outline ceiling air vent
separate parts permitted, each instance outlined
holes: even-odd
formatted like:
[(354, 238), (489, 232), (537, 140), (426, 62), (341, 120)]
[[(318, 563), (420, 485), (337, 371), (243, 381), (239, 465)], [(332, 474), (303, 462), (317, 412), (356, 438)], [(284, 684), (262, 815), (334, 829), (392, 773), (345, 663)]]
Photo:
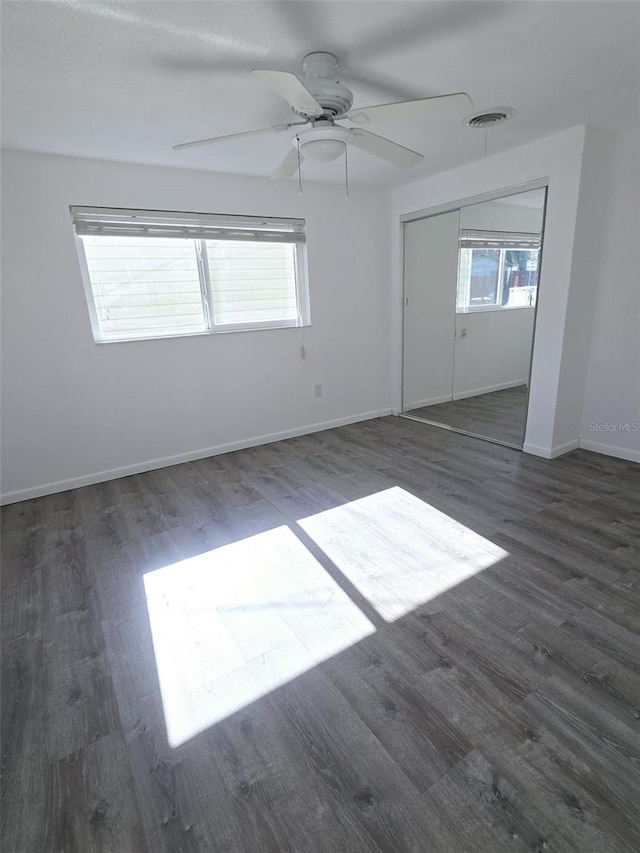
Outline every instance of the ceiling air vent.
[(508, 107), (495, 107), (493, 108), (477, 111), (464, 119), (464, 123), (470, 127), (484, 129), (506, 121), (515, 114), (515, 109)]

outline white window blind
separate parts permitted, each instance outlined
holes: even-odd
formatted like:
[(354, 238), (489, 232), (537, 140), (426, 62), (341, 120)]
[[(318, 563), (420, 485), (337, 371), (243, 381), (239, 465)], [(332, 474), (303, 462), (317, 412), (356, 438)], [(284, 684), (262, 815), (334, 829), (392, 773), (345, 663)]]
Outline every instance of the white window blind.
[(76, 207), (70, 209), (79, 247), (95, 340), (107, 341), (301, 325), (308, 323), (308, 297), (306, 289), (304, 220), (225, 216), (201, 214)]
[(488, 249), (492, 248), (521, 249), (539, 249), (541, 244), (541, 233), (535, 233), (487, 231), (470, 229), (460, 229), (459, 248), (479, 248)]
[(207, 242), (208, 267), (216, 324), (235, 324), (282, 321), (294, 321), (298, 314), (298, 308), (295, 290), (288, 285), (295, 277), (295, 255), (294, 246), (281, 243), (260, 243), (255, 246), (247, 243), (228, 241)]
[(70, 207), (73, 222), (77, 235), (170, 237), (198, 239), (219, 239), (239, 241), (256, 241), (300, 243), (305, 241), (304, 219), (292, 219), (236, 216), (230, 215), (123, 209), (113, 209), (90, 207)]
[(97, 317), (102, 336), (106, 339), (126, 337), (152, 337), (164, 334), (185, 334), (205, 331), (197, 258), (192, 243), (165, 238), (107, 237), (85, 236), (82, 240), (94, 298)]

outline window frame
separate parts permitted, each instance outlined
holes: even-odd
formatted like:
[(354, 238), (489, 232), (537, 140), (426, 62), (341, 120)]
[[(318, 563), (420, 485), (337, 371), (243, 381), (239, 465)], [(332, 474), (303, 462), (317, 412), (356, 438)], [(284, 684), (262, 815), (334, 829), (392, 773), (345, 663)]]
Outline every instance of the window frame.
[[(244, 332), (307, 327), (311, 325), (309, 287), (306, 246), (305, 220), (265, 217), (206, 214), (196, 214), (173, 211), (154, 211), (112, 208), (97, 208), (70, 206), (74, 236), (94, 342), (98, 344), (105, 344)], [(168, 221), (190, 217), (196, 223), (200, 218), (253, 225), (269, 223), (272, 227), (280, 222), (287, 226), (299, 226), (295, 234), (303, 236), (293, 240), (279, 239), (274, 241), (293, 247), (293, 271), (296, 308), (296, 318), (292, 320), (261, 320), (238, 323), (215, 324), (215, 296), (211, 284), (207, 248), (207, 241), (215, 242), (215, 237), (192, 236), (188, 234), (158, 235), (178, 240), (185, 239), (194, 244), (199, 279), (204, 328), (187, 332), (165, 332), (143, 335), (115, 337), (103, 337), (82, 236), (74, 227), (74, 211), (96, 211), (96, 216), (101, 212), (108, 216), (121, 212), (123, 216), (148, 214)], [(261, 240), (244, 237), (237, 242), (246, 242), (256, 246), (261, 242), (269, 242), (268, 238)], [(223, 241), (230, 238), (223, 235), (216, 239)], [(284, 227), (280, 234), (290, 233)], [(247, 232), (252, 230), (245, 226)], [(98, 230), (94, 236), (99, 236)]]

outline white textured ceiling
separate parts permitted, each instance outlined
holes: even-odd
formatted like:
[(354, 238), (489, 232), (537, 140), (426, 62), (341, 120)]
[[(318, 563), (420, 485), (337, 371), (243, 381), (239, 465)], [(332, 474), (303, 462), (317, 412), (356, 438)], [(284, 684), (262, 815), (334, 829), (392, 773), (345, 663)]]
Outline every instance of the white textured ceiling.
[[(300, 71), (300, 61), (307, 52), (327, 49), (339, 57), (342, 81), (353, 90), (355, 106), (460, 91), (468, 92), (478, 108), (505, 105), (516, 107), (517, 117), (488, 131), (488, 154), (586, 123), (619, 130), (640, 124), (640, 5), (636, 2), (564, 2), (560, 0), (489, 2), (482, 0), (343, 2), (336, 0), (198, 2), (163, 0), (119, 3), (82, 0), (3, 0), (2, 9), (2, 137), (3, 147), (268, 177), (289, 149), (285, 133), (176, 152), (170, 150), (173, 143), (258, 128), (288, 121), (294, 114), (250, 73), (252, 67)], [(358, 150), (350, 149), (351, 180), (376, 185), (396, 185), (482, 157), (485, 133), (454, 122), (435, 128), (416, 123), (373, 123), (367, 128), (424, 153), (424, 162), (410, 169), (398, 169)], [(342, 180), (343, 163), (306, 164), (305, 178)]]

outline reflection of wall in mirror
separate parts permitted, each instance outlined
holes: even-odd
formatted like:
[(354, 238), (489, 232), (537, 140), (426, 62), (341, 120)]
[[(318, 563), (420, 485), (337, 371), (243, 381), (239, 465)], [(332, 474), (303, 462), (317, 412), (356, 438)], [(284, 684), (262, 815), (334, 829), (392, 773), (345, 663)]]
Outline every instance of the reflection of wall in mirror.
[(544, 190), (534, 190), (526, 193), (507, 197), (509, 202), (503, 199), (471, 205), (461, 209), (460, 216), (460, 229), (470, 229), (520, 232), (527, 233), (541, 232), (543, 223), (543, 207), (522, 206), (517, 204), (517, 200), (523, 200), (524, 196), (533, 198), (542, 205), (544, 200)]
[[(506, 309), (457, 314), (456, 322), (454, 388), (454, 400), (466, 397), (526, 384), (528, 380), (534, 317), (534, 308)], [(461, 333), (466, 328), (466, 335)]]

